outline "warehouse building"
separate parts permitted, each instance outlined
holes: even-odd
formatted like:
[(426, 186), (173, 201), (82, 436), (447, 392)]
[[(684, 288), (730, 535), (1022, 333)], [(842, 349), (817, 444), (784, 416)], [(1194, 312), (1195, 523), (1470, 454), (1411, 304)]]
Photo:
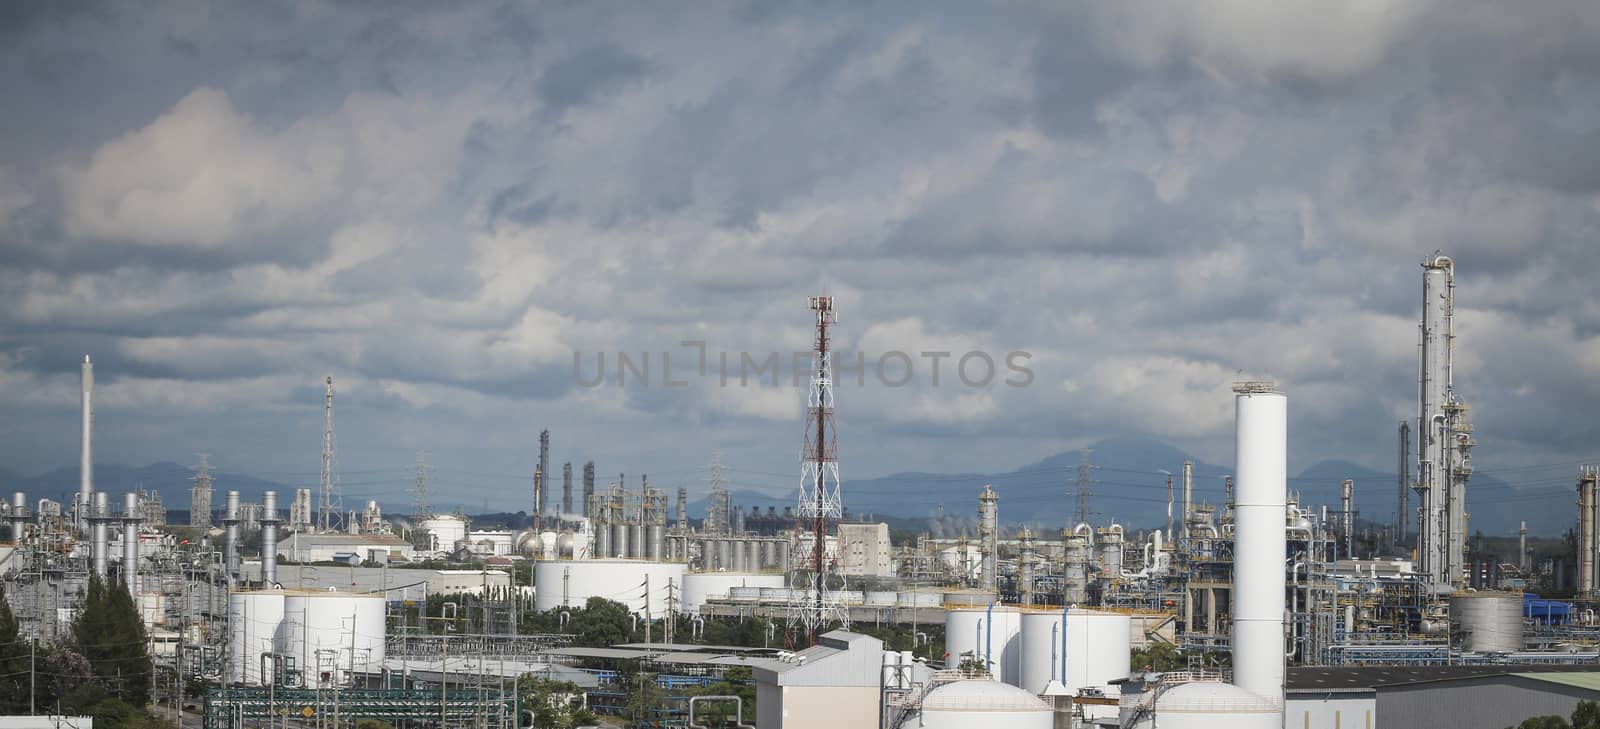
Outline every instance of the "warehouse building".
[(1600, 701), (1600, 672), (1592, 665), (1470, 665), (1462, 666), (1423, 666), (1301, 667), (1288, 669), (1285, 694), (1286, 726), (1301, 729), (1370, 729), (1374, 727), (1451, 727), (1455, 729), (1502, 729), (1538, 715), (1570, 716), (1579, 701)]

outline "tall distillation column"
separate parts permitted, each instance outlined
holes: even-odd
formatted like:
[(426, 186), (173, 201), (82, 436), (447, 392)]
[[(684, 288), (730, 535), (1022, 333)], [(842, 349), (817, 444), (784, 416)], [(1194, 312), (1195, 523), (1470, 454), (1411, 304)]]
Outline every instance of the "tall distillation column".
[(1579, 596), (1592, 597), (1597, 589), (1596, 566), (1597, 541), (1596, 537), (1598, 496), (1600, 496), (1600, 466), (1582, 466), (1577, 486), (1578, 496), (1578, 543), (1577, 588)]
[(226, 491), (223, 519), (224, 529), (224, 566), (230, 587), (239, 576), (240, 507), (240, 496), (237, 490)]
[(91, 552), (94, 573), (103, 580), (108, 574), (109, 548), (108, 527), (111, 520), (107, 494), (103, 492), (91, 492), (91, 505), (87, 510), (86, 517), (91, 537)]
[(141, 520), (139, 494), (129, 491), (124, 497), (124, 505), (122, 519), (123, 556), (122, 575), (130, 595), (137, 597), (140, 591), (138, 570), (139, 562), (139, 524)]
[(89, 356), (85, 355), (81, 370), (81, 414), (80, 481), (76, 506), (76, 518), (80, 529), (85, 529), (90, 526), (87, 518), (92, 507), (93, 479), (93, 458), (92, 441), (93, 419), (93, 393), (94, 383), (93, 366)]
[(277, 528), (279, 524), (276, 491), (264, 491), (262, 499), (263, 511), (261, 519), (261, 545), (262, 581), (264, 589), (271, 589), (277, 582)]
[(997, 564), (998, 511), (997, 506), (998, 496), (987, 483), (980, 494), (979, 517), (979, 531), (980, 547), (982, 551), (980, 572), (982, 589), (992, 594), (998, 593)]
[(1474, 444), (1465, 402), (1453, 391), (1453, 262), (1449, 257), (1437, 254), (1424, 264), (1424, 295), (1420, 338), (1419, 417), (1417, 431), (1418, 482), (1416, 488), (1420, 497), (1418, 532), (1419, 571), (1439, 590), (1445, 591), (1462, 586), (1466, 524), (1465, 484), (1472, 471), (1470, 452)]

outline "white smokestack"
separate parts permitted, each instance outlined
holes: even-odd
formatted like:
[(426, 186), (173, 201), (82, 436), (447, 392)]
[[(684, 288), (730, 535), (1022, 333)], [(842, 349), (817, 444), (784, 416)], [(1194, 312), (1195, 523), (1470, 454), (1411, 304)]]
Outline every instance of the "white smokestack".
[(92, 429), (93, 417), (93, 409), (92, 398), (94, 382), (92, 364), (89, 356), (85, 355), (81, 371), (81, 440), (80, 463), (80, 486), (78, 496), (78, 503), (80, 526), (85, 525), (87, 513), (92, 508), (93, 480)]
[(1286, 543), (1285, 526), (1286, 474), (1286, 397), (1269, 383), (1242, 383), (1236, 386), (1236, 456), (1234, 576), (1233, 667), (1235, 685), (1279, 705), (1280, 727), (1285, 676), (1283, 623), (1285, 606), (1284, 584)]
[(238, 491), (227, 491), (226, 495), (224, 516), (223, 520), (225, 531), (224, 559), (225, 569), (230, 585), (239, 577), (239, 543), (240, 497)]

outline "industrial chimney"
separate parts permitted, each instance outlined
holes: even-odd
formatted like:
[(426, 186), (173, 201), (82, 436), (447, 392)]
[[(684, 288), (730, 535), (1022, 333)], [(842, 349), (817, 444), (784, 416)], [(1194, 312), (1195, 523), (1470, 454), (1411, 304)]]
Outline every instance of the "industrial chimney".
[(1235, 685), (1276, 704), (1281, 727), (1285, 672), (1283, 626), (1285, 603), (1284, 587), (1287, 414), (1286, 397), (1270, 383), (1253, 382), (1236, 385), (1236, 453), (1234, 583), (1235, 600), (1232, 661)]
[(230, 587), (239, 576), (239, 546), (240, 496), (238, 491), (231, 490), (226, 493), (225, 508), (223, 518), (225, 533), (224, 557), (225, 569)]
[(81, 439), (80, 462), (80, 482), (77, 507), (80, 528), (88, 527), (87, 515), (92, 508), (93, 480), (92, 430), (93, 416), (92, 396), (94, 383), (92, 363), (89, 356), (85, 355), (81, 371)]
[(91, 549), (94, 573), (103, 580), (108, 574), (109, 545), (108, 530), (108, 514), (109, 510), (107, 495), (103, 492), (91, 493), (91, 505), (87, 509), (86, 517), (91, 537)]
[[(123, 535), (123, 561), (122, 568), (124, 581), (131, 596), (137, 597), (139, 593), (138, 575), (139, 551), (138, 525), (140, 521), (140, 496), (134, 492), (125, 493), (122, 521)], [(96, 495), (101, 496), (103, 492)]]
[(270, 590), (277, 582), (277, 558), (276, 549), (277, 539), (278, 513), (275, 491), (264, 491), (263, 496), (263, 513), (261, 521), (261, 570), (263, 587)]

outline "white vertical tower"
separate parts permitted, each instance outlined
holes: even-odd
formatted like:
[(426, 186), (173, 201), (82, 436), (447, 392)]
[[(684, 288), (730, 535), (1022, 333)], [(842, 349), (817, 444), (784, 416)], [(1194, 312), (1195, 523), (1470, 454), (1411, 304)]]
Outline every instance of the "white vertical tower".
[(93, 462), (92, 441), (93, 419), (93, 391), (94, 383), (93, 366), (89, 356), (85, 355), (81, 370), (81, 437), (80, 460), (80, 483), (76, 502), (77, 518), (80, 528), (88, 528), (87, 518), (92, 508), (93, 480)]
[(1235, 684), (1262, 698), (1277, 703), (1281, 719), (1285, 674), (1284, 659), (1285, 565), (1286, 544), (1285, 525), (1287, 418), (1286, 397), (1270, 382), (1245, 382), (1236, 384), (1236, 454), (1234, 582), (1233, 665)]
[(1420, 336), (1419, 417), (1417, 431), (1419, 513), (1418, 530), (1419, 569), (1440, 592), (1461, 587), (1466, 533), (1465, 485), (1472, 472), (1470, 453), (1474, 443), (1466, 405), (1453, 390), (1453, 260), (1437, 253), (1424, 264), (1424, 297)]
[(979, 536), (982, 553), (980, 571), (982, 588), (992, 594), (998, 594), (997, 556), (998, 528), (998, 496), (987, 483), (979, 496)]
[(815, 333), (808, 401), (808, 413), (803, 449), (801, 454), (802, 470), (798, 508), (800, 520), (810, 522), (812, 541), (808, 566), (811, 578), (806, 590), (797, 590), (799, 599), (791, 598), (788, 620), (790, 626), (803, 625), (811, 643), (815, 645), (818, 626), (833, 620), (848, 625), (848, 613), (827, 582), (831, 569), (826, 559), (825, 549), (828, 520), (838, 520), (842, 515), (842, 508), (834, 417), (834, 391), (831, 360), (831, 336), (829, 327), (837, 322), (832, 296), (809, 297), (809, 308), (815, 312)]

